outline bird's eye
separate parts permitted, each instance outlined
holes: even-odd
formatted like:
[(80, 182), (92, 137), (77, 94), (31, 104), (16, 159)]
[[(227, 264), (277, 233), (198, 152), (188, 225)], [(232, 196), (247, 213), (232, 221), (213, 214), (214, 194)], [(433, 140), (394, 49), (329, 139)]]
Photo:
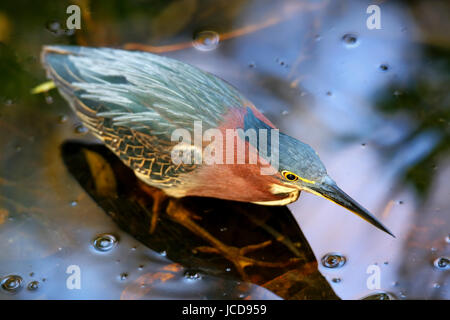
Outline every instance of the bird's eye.
[(300, 178), (297, 175), (289, 171), (285, 171), (287, 170), (283, 171), (282, 170), (282, 174), (285, 179), (292, 182), (295, 181), (296, 181)]

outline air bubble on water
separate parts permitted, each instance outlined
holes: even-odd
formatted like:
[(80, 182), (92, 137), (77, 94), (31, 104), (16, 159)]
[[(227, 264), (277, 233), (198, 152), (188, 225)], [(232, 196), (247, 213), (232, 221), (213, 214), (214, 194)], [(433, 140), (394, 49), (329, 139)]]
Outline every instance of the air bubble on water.
[(387, 292), (381, 291), (369, 295), (361, 299), (362, 300), (395, 300), (395, 296)]
[(64, 34), (65, 32), (62, 27), (60, 23), (57, 21), (53, 21), (55, 20), (47, 22), (46, 27), (46, 29), (55, 35), (59, 35), (57, 36)]
[(68, 118), (67, 115), (60, 115), (58, 118), (58, 122), (62, 124), (63, 123), (67, 122)]
[(436, 269), (437, 268), (439, 270), (446, 270), (450, 269), (450, 261), (448, 257), (438, 257), (433, 263)]
[(324, 267), (333, 269), (342, 267), (346, 262), (346, 257), (338, 253), (328, 253), (322, 257), (321, 262)]
[(201, 275), (197, 272), (192, 270), (186, 270), (184, 273), (184, 277), (189, 280), (197, 280), (201, 279)]
[(342, 40), (347, 48), (353, 48), (358, 46), (359, 44), (358, 37), (357, 35), (352, 33), (347, 33), (349, 34), (345, 34), (342, 38)]
[(219, 46), (220, 37), (218, 33), (214, 31), (206, 30), (207, 31), (203, 31), (199, 32), (194, 36), (193, 45), (195, 48), (201, 51), (210, 51), (215, 49)]
[(289, 66), (287, 64), (283, 59), (277, 58), (276, 61), (280, 66), (285, 66), (285, 67)]
[(116, 246), (118, 242), (117, 238), (113, 235), (111, 234), (106, 233), (95, 236), (95, 239), (92, 240), (92, 244), (94, 248), (98, 251), (102, 252), (106, 252), (111, 250)]
[(85, 134), (89, 131), (88, 130), (85, 126), (81, 125), (77, 125), (79, 126), (76, 126), (75, 131), (75, 133), (80, 134)]
[(342, 281), (341, 278), (334, 278), (331, 280), (333, 283), (337, 283), (336, 284), (341, 282)]
[(48, 104), (52, 104), (53, 102), (53, 97), (50, 95), (46, 95), (45, 98), (46, 103)]
[(34, 291), (38, 289), (40, 284), (38, 281), (32, 281), (28, 283), (27, 288), (30, 291)]
[(13, 99), (6, 99), (4, 103), (6, 106), (11, 106), (15, 103)]
[(0, 282), (0, 285), (2, 289), (8, 292), (13, 293), (19, 290), (21, 287), (23, 279), (20, 276), (16, 275), (10, 275), (3, 277)]
[(381, 64), (379, 67), (381, 71), (388, 71), (389, 67), (387, 64)]
[(393, 95), (397, 97), (402, 95), (402, 91), (398, 90), (395, 90), (393, 94)]

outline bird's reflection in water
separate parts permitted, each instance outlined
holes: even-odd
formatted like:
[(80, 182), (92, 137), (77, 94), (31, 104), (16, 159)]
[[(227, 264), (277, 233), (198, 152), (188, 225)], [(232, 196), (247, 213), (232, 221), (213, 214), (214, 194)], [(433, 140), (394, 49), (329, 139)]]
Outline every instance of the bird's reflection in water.
[(139, 182), (131, 170), (127, 167), (103, 145), (89, 144), (69, 140), (62, 145), (62, 155), (67, 168), (85, 190), (117, 224), (122, 229), (153, 250), (159, 252), (166, 252), (168, 258), (179, 263), (187, 269), (211, 275), (239, 280), (245, 280), (263, 286), (284, 298), (293, 299), (337, 299), (327, 282), (317, 270), (317, 262), (311, 249), (299, 227), (287, 207), (271, 207), (207, 198), (185, 198), (178, 201), (171, 199), (166, 207), (166, 214), (161, 214), (154, 232), (149, 232), (152, 214), (153, 193), (157, 192)]

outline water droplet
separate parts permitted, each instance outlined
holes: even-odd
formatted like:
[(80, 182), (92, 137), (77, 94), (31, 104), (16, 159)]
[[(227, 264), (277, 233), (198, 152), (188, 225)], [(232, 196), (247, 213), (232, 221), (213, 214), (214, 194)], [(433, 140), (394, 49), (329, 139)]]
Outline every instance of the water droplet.
[(194, 38), (193, 45), (195, 48), (201, 51), (209, 51), (213, 50), (217, 48), (219, 44), (220, 38), (219, 34), (217, 32), (208, 30), (206, 31), (202, 31), (196, 34)]
[(228, 267), (224, 270), (227, 272), (230, 272), (231, 270), (232, 269)]
[(398, 90), (395, 90), (393, 94), (395, 94), (393, 95), (397, 97), (402, 95), (403, 94), (402, 91)]
[(162, 251), (160, 254), (161, 256), (166, 257), (167, 256), (167, 252), (166, 251)]
[(445, 239), (446, 243), (450, 243), (450, 234), (448, 235), (447, 235)]
[(4, 101), (4, 105), (9, 106), (15, 105), (13, 104), (16, 102), (12, 99), (7, 99)]
[(75, 131), (78, 134), (85, 134), (89, 131), (88, 130), (85, 126), (81, 125), (77, 125), (79, 126), (76, 126)]
[(398, 200), (398, 204), (402, 205), (404, 203), (401, 199), (399, 202)]
[(248, 64), (249, 68), (254, 68), (255, 67), (255, 63), (253, 62), (251, 62)]
[(27, 288), (28, 290), (33, 291), (38, 289), (40, 284), (38, 281), (32, 281), (28, 283)]
[(433, 264), (434, 264), (435, 267), (440, 270), (448, 270), (450, 267), (450, 261), (448, 257), (440, 257), (436, 259)]
[(46, 103), (48, 104), (52, 104), (53, 102), (53, 97), (50, 95), (46, 95), (45, 98)]
[(144, 266), (145, 265), (139, 265), (138, 268), (138, 270), (143, 270)]
[(371, 294), (361, 299), (364, 300), (395, 300), (395, 297), (391, 294), (387, 292), (376, 292), (378, 293)]
[(366, 143), (361, 143), (361, 146), (364, 147), (366, 146)]
[(388, 71), (389, 67), (387, 64), (381, 64), (379, 67), (381, 71)]
[(278, 58), (275, 60), (278, 64), (279, 63), (280, 66), (283, 66), (288, 67), (288, 64), (282, 59)]
[(125, 280), (128, 278), (128, 273), (124, 272), (125, 273), (121, 273), (120, 276), (120, 280), (124, 281)]
[(358, 37), (356, 34), (348, 33), (343, 36), (342, 39), (344, 43), (347, 48), (353, 48), (358, 46), (359, 44)]
[(439, 283), (434, 283), (433, 286), (434, 289), (439, 289), (441, 287)]
[(324, 267), (329, 268), (339, 268), (343, 266), (346, 262), (346, 257), (338, 253), (329, 253), (322, 257), (321, 262)]
[(58, 122), (62, 124), (63, 123), (67, 122), (68, 118), (67, 115), (60, 115), (58, 118)]
[(285, 110), (283, 110), (281, 114), (281, 115), (285, 116), (289, 114), (289, 111)]
[(111, 250), (117, 245), (118, 241), (116, 237), (114, 235), (105, 233), (97, 236), (92, 242), (93, 247), (97, 250), (102, 252), (106, 252)]
[(15, 275), (10, 275), (3, 277), (0, 283), (1, 287), (6, 291), (13, 293), (20, 289), (23, 280), (21, 276)]
[(78, 202), (75, 200), (70, 202), (70, 206), (73, 207), (77, 206)]
[(228, 228), (226, 227), (222, 227), (221, 229), (220, 227), (220, 232), (224, 232), (228, 230)]
[(342, 281), (341, 278), (333, 278), (331, 281), (334, 283), (340, 283)]
[(52, 33), (59, 36), (60, 35), (64, 34), (64, 30), (62, 29), (61, 24), (57, 21), (48, 21), (46, 25), (46, 29)]
[(201, 279), (201, 275), (197, 272), (193, 270), (186, 270), (184, 274), (184, 277), (187, 279), (192, 280), (196, 280)]

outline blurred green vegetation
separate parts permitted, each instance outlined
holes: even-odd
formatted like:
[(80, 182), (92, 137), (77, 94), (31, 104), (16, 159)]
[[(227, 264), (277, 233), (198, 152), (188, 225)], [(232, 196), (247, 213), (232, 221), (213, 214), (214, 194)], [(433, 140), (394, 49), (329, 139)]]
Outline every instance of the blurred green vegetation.
[(393, 84), (380, 93), (380, 98), (376, 103), (378, 110), (386, 115), (405, 114), (412, 120), (415, 126), (405, 137), (393, 145), (383, 149), (385, 154), (394, 156), (396, 152), (419, 136), (427, 132), (437, 133), (440, 137), (438, 142), (426, 156), (408, 168), (402, 177), (403, 181), (413, 185), (422, 200), (426, 199), (429, 194), (436, 172), (436, 167), (442, 158), (449, 155), (450, 150), (450, 51), (446, 48), (434, 46), (427, 46), (424, 52), (427, 61), (406, 85)]

